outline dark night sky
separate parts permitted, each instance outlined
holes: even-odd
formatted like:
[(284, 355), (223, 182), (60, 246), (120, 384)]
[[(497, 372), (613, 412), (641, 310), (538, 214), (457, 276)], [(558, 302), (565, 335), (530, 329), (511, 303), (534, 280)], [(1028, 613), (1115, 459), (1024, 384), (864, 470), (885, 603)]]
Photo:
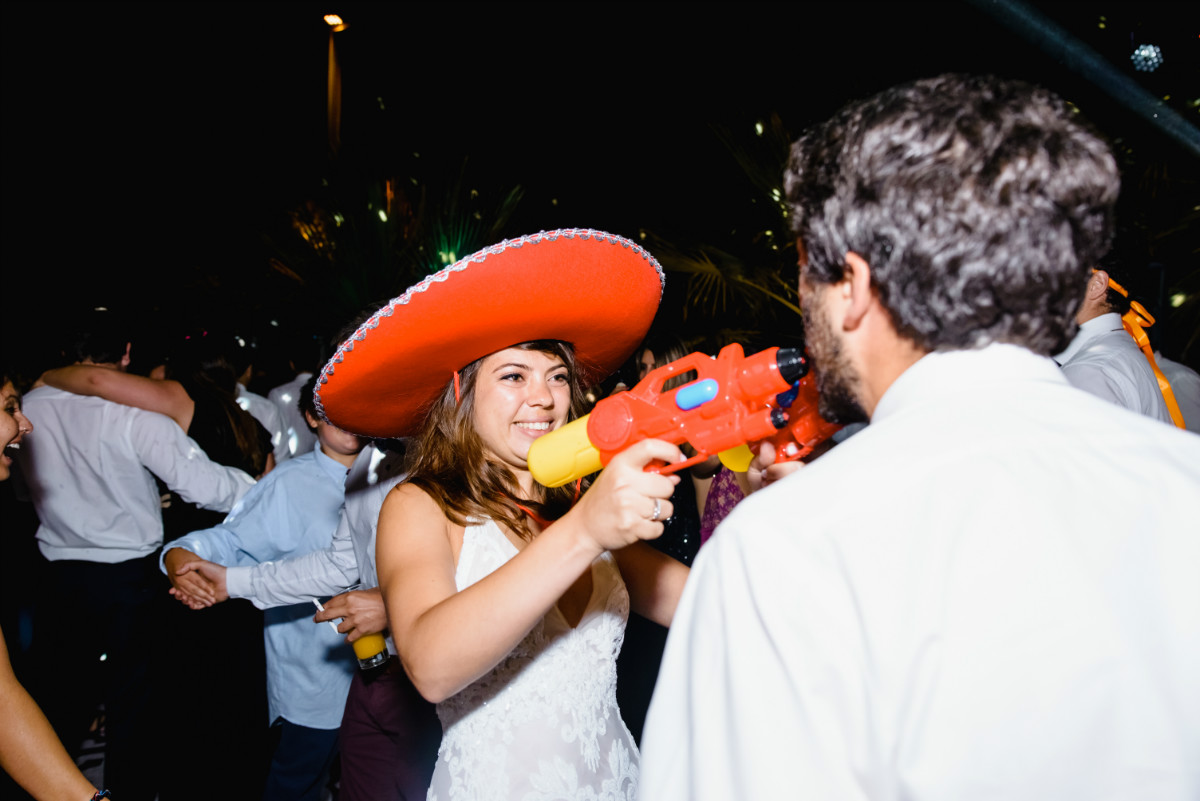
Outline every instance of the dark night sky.
[[(314, 188), (328, 169), (324, 114), (327, 30), (321, 14), (336, 10), (351, 26), (337, 38), (344, 69), (344, 151), (387, 171), (419, 151), (425, 163), (455, 169), (469, 155), (470, 175), (484, 185), (525, 187), (513, 233), (567, 226), (596, 227), (631, 236), (644, 227), (683, 242), (705, 241), (736, 227), (747, 190), (712, 125), (747, 130), (755, 119), (776, 111), (793, 134), (850, 99), (904, 80), (953, 70), (990, 72), (1044, 82), (1077, 102), (1109, 135), (1130, 137), (1169, 154), (1177, 148), (1105, 96), (968, 3), (884, 4), (402, 4), (36, 4), (6, 30), (3, 171), (5, 352), (75, 308), (100, 302), (173, 310), (212, 302), (202, 287), (266, 271), (260, 232)], [(1190, 30), (1190, 96), (1196, 97), (1196, 14), (1184, 4), (1097, 3), (1085, 12), (1042, 8), (1082, 33), (1094, 29), (1097, 13)], [(1180, 157), (1184, 171), (1197, 172), (1196, 159)]]

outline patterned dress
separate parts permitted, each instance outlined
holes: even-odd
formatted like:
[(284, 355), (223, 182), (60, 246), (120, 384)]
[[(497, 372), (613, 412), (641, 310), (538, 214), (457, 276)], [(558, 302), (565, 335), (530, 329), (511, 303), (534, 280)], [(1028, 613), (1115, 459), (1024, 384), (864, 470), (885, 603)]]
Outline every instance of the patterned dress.
[[(629, 608), (629, 596), (612, 555), (606, 552), (591, 565), (592, 593), (578, 626), (572, 629), (555, 606), (505, 658), (481, 678), (436, 707), (444, 730), (428, 801), (574, 801), (634, 800), (639, 772), (638, 750), (620, 715), (616, 700), (616, 659), (621, 647)], [(519, 552), (493, 521), (466, 527), (455, 582), (460, 591), (493, 572)]]

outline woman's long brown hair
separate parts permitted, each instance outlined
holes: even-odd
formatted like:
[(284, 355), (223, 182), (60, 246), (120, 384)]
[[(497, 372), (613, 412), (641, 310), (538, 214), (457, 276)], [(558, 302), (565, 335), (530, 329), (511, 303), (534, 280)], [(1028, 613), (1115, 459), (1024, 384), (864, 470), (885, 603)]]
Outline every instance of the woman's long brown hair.
[(253, 475), (260, 477), (265, 470), (269, 452), (259, 437), (260, 427), (257, 421), (236, 402), (237, 375), (227, 357), (219, 351), (219, 346), (201, 341), (195, 342), (189, 340), (187, 345), (180, 347), (167, 364), (167, 377), (177, 380), (195, 402), (209, 402), (224, 415), (237, 450), (243, 455), (247, 466), (253, 466)]
[[(449, 381), (433, 404), (409, 453), (410, 460), (408, 482), (420, 487), (435, 501), (449, 520), (463, 526), (486, 519), (502, 523), (523, 538), (532, 539), (534, 533), (518, 502), (546, 520), (558, 519), (569, 509), (576, 495), (575, 484), (553, 489), (534, 484), (535, 498), (519, 500), (517, 479), (506, 465), (488, 456), (473, 423), (475, 387), (482, 357), (459, 372), (461, 401), (456, 401), (453, 379)], [(570, 385), (570, 405), (568, 420), (575, 419), (584, 402), (584, 389), (580, 382), (573, 348), (569, 343), (553, 340), (538, 340), (510, 346), (523, 350), (541, 352), (561, 359), (568, 369)]]

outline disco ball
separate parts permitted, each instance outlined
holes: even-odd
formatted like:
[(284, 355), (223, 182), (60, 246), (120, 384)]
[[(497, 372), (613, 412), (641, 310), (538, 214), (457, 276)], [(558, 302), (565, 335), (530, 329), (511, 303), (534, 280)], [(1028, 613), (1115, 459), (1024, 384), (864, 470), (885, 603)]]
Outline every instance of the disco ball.
[(1157, 45), (1147, 44), (1137, 46), (1131, 55), (1131, 60), (1135, 69), (1144, 72), (1152, 72), (1163, 64), (1163, 57), (1161, 49)]

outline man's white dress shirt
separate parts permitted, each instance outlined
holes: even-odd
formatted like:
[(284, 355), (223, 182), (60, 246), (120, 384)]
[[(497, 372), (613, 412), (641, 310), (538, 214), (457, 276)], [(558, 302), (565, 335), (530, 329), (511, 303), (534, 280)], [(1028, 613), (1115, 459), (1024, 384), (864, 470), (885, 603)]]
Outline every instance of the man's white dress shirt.
[(993, 345), (983, 350), (929, 354), (901, 375), (884, 394), (869, 427), (806, 467), (739, 504), (701, 551), (675, 615), (644, 734), (640, 796), (644, 801), (758, 799), (1012, 799), (1184, 801), (1200, 794), (1200, 438), (1071, 388), (1054, 363), (1013, 345)]
[(1070, 382), (1075, 386), (1097, 396), (1132, 410), (1174, 425), (1152, 368), (1130, 334), (1124, 330), (1120, 315), (1108, 312), (1081, 324), (1078, 333), (1065, 351), (1055, 357)]
[(1186, 429), (1200, 434), (1200, 374), (1185, 365), (1167, 358), (1160, 353), (1156, 353), (1156, 362), (1170, 384), (1181, 413), (1184, 419)]
[(255, 484), (253, 479), (242, 471), (216, 464), (169, 417), (93, 397), (77, 395), (46, 386), (33, 390), (24, 397), (24, 411), (34, 425), (34, 432), (23, 439), (18, 455), (23, 478), (41, 523), (36, 534), (41, 552), (47, 559), (116, 563), (146, 556), (163, 544), (160, 494), (151, 472), (186, 500), (216, 511), (227, 511)]

